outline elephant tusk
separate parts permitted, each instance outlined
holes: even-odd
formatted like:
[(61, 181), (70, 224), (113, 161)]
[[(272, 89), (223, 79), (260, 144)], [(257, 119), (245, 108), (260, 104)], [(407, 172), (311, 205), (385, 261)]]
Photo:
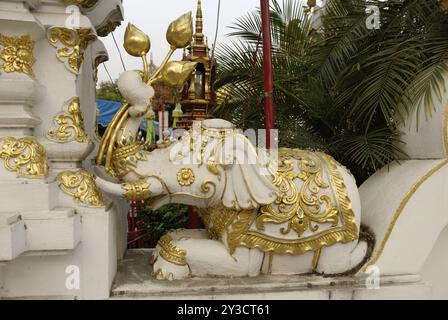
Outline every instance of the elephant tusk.
[(123, 189), (121, 184), (119, 184), (107, 181), (101, 178), (97, 177), (95, 181), (98, 187), (105, 192), (112, 195), (121, 197), (122, 196), (123, 196), (125, 191)]

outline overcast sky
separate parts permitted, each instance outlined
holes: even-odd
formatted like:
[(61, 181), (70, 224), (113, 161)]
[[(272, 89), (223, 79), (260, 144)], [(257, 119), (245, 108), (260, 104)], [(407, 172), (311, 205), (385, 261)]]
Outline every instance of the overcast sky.
[[(141, 69), (141, 60), (128, 55), (122, 47), (124, 34), (128, 22), (131, 22), (144, 31), (150, 36), (152, 44), (151, 52), (153, 53), (155, 64), (159, 65), (161, 61), (169, 50), (169, 46), (165, 38), (166, 30), (171, 21), (172, 21), (184, 13), (192, 10), (195, 17), (197, 0), (124, 0), (125, 20), (119, 28), (117, 28), (114, 34), (124, 58), (125, 65), (128, 70), (137, 69)], [(231, 31), (227, 28), (234, 23), (236, 19), (244, 15), (248, 12), (255, 10), (259, 7), (260, 0), (221, 0), (221, 10), (220, 23), (217, 44), (224, 43), (230, 41), (226, 35)], [(215, 34), (217, 18), (218, 0), (202, 0), (202, 5), (204, 20), (204, 33), (209, 39), (209, 46), (212, 46)], [(111, 35), (106, 38), (102, 38), (109, 52), (110, 58), (106, 65), (115, 80), (123, 70), (117, 50), (115, 46)], [(110, 79), (102, 66), (99, 69), (99, 80), (102, 81)], [(180, 49), (174, 59), (181, 59), (181, 51)]]

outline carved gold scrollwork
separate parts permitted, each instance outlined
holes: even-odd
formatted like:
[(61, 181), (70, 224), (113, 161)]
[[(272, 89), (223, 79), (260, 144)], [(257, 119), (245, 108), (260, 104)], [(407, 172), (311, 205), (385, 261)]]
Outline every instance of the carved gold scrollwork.
[(98, 188), (95, 182), (95, 176), (89, 172), (82, 170), (77, 171), (66, 171), (61, 173), (56, 177), (56, 181), (60, 183), (60, 189), (65, 193), (70, 196), (74, 198), (75, 202), (91, 207), (105, 207), (105, 202), (101, 192)]
[(0, 63), (0, 70), (3, 70), (8, 73), (18, 72), (30, 75), (33, 75), (33, 71), (32, 68), (36, 60), (33, 55), (33, 51), (35, 43), (34, 42), (29, 35), (26, 35), (18, 37), (10, 37), (0, 34), (0, 60), (3, 60), (3, 63)]
[[(329, 223), (335, 226), (339, 224), (339, 213), (332, 200), (327, 194), (320, 194), (321, 189), (327, 189), (331, 186), (323, 180), (324, 173), (321, 160), (313, 153), (296, 149), (282, 149), (279, 154), (280, 166), (273, 183), (279, 189), (280, 194), (275, 203), (261, 208), (261, 215), (257, 219), (256, 225), (258, 230), (264, 230), (264, 224), (268, 222), (270, 223), (281, 224), (288, 222), (287, 229), (282, 228), (281, 233), (286, 235), (293, 230), (300, 236), (307, 230), (314, 232), (319, 231), (319, 226), (312, 223)], [(294, 169), (294, 162), (289, 159), (294, 159), (298, 161), (299, 173), (297, 174)], [(294, 180), (299, 179), (303, 181), (300, 192)]]
[[(221, 206), (208, 209), (200, 209), (200, 214), (211, 237), (220, 239), (227, 231), (227, 243), (230, 255), (234, 253), (237, 247), (241, 246), (260, 249), (264, 252), (299, 255), (311, 251), (317, 252), (315, 261), (317, 265), (320, 248), (338, 243), (347, 243), (358, 239), (358, 229), (345, 182), (339, 168), (344, 169), (332, 157), (322, 153), (313, 153), (308, 151), (283, 149), (279, 151), (280, 167), (273, 182), (279, 190), (279, 196), (276, 202), (270, 205), (262, 207), (258, 216), (256, 211), (252, 210), (235, 211)], [(297, 237), (277, 237), (264, 230), (266, 224), (286, 226), (279, 230), (281, 234), (288, 235), (292, 231), (297, 232)]]
[(45, 178), (48, 174), (48, 163), (46, 150), (35, 138), (27, 137), (18, 139), (13, 137), (0, 138), (0, 143), (2, 147), (0, 151), (0, 158), (4, 160), (4, 165), (7, 170), (17, 173), (19, 177), (32, 178), (36, 179)]
[(82, 28), (74, 30), (72, 29), (57, 27), (53, 27), (48, 30), (48, 37), (49, 41), (57, 50), (56, 56), (60, 61), (65, 63), (66, 67), (72, 72), (78, 75), (84, 58), (84, 52), (90, 42), (96, 39), (96, 35), (92, 29), (86, 28)]
[(81, 111), (79, 97), (74, 97), (70, 102), (68, 106), (68, 111), (60, 114), (55, 117), (54, 121), (58, 128), (54, 130), (48, 131), (48, 138), (57, 142), (66, 143), (74, 141), (81, 143), (89, 143), (90, 140), (86, 132), (85, 132), (83, 119)]
[(169, 235), (165, 235), (159, 240), (158, 244), (160, 247), (160, 251), (159, 253), (162, 258), (171, 263), (181, 266), (187, 266), (186, 254), (187, 254), (186, 250), (181, 249), (175, 246), (173, 238)]
[[(316, 251), (325, 246), (329, 246), (339, 243), (347, 243), (358, 239), (358, 229), (356, 223), (355, 217), (342, 174), (338, 170), (338, 163), (332, 157), (322, 153), (318, 153), (313, 155), (315, 155), (322, 159), (328, 169), (331, 188), (335, 195), (335, 199), (336, 205), (333, 207), (338, 210), (340, 223), (327, 229), (314, 234), (296, 239), (288, 239), (275, 237), (262, 232), (259, 230), (254, 230), (250, 228), (252, 223), (250, 219), (238, 216), (241, 223), (238, 225), (238, 220), (234, 223), (236, 227), (232, 226), (232, 230), (242, 230), (235, 233), (235, 240), (232, 240), (235, 245), (253, 248), (257, 248), (265, 252), (273, 252), (279, 254), (292, 254), (296, 255), (311, 251)], [(328, 210), (322, 209), (323, 214), (315, 214), (318, 207), (314, 207), (314, 210), (308, 211), (312, 214), (308, 217), (308, 222), (328, 220), (332, 226), (335, 220), (333, 213)], [(301, 158), (301, 154), (306, 151), (296, 150), (282, 150), (280, 157), (283, 163), (290, 157), (307, 160), (299, 166), (304, 169), (303, 165), (314, 167), (313, 163), (308, 161), (311, 159)], [(269, 216), (272, 212), (269, 210), (264, 210), (269, 214), (260, 222), (277, 221), (281, 221), (288, 213), (285, 209), (283, 213), (279, 213), (279, 218)], [(320, 204), (317, 195), (312, 190), (305, 198), (316, 200), (316, 206)], [(312, 174), (309, 177), (308, 174), (300, 174), (301, 179), (316, 179), (317, 177), (311, 178)], [(292, 194), (286, 186), (281, 193)], [(281, 200), (279, 206), (284, 205), (284, 209), (289, 207)], [(311, 169), (311, 173), (316, 171)], [(281, 195), (279, 199), (284, 199)], [(315, 194), (314, 199), (312, 194)]]

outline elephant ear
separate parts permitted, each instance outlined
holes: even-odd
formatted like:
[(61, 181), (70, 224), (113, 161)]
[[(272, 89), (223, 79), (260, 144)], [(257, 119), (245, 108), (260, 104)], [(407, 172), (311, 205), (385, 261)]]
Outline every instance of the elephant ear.
[(269, 162), (263, 160), (259, 157), (255, 148), (245, 136), (241, 134), (236, 134), (225, 137), (217, 153), (217, 161), (224, 169), (226, 181), (222, 199), (223, 205), (228, 208), (235, 210), (242, 210), (255, 209), (265, 205), (271, 204), (277, 197), (278, 190), (272, 183), (273, 177), (269, 169)]

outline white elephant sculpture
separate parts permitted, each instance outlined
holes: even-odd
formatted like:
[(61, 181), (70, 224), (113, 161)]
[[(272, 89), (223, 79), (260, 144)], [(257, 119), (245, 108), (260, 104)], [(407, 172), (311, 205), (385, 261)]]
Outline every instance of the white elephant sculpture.
[(116, 116), (104, 137), (97, 162), (106, 168), (97, 180), (97, 185), (107, 193), (133, 200), (151, 200), (154, 210), (170, 202), (195, 206), (203, 220), (207, 230), (178, 230), (162, 237), (154, 253), (154, 272), (158, 279), (176, 280), (194, 276), (256, 276), (262, 274), (304, 274), (315, 272), (328, 275), (345, 273), (358, 270), (366, 259), (369, 244), (360, 238), (360, 198), (355, 180), (348, 170), (326, 154), (296, 149), (282, 149), (268, 157), (254, 147), (247, 138), (226, 121), (217, 119), (198, 122), (178, 140), (165, 143), (152, 152), (145, 151), (137, 138), (138, 127), (154, 93), (151, 87), (143, 83), (141, 76), (136, 71), (123, 73), (119, 80), (119, 88), (129, 103)]

